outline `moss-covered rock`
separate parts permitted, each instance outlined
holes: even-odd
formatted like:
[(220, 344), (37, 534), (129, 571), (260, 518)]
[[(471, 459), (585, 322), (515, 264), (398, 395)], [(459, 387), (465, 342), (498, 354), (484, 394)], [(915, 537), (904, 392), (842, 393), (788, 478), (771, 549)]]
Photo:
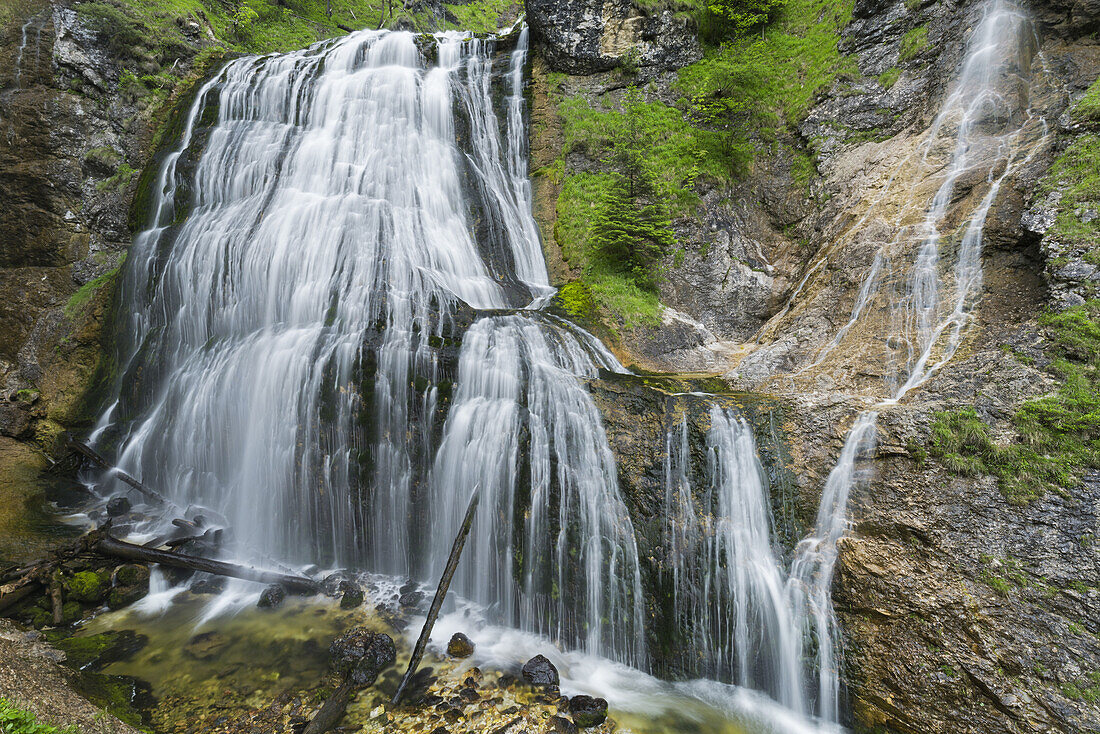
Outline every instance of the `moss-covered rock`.
[(110, 588), (108, 579), (103, 574), (91, 571), (81, 571), (68, 578), (64, 584), (65, 591), (69, 598), (82, 603), (89, 604), (97, 603), (106, 598)]

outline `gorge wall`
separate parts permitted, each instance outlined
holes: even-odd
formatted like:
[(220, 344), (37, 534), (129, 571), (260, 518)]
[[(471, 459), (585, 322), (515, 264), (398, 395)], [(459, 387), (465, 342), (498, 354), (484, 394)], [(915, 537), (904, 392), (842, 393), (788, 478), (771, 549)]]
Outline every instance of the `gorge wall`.
[[(853, 227), (867, 201), (890, 191), (886, 182), (935, 119), (980, 14), (981, 3), (859, 0), (852, 6), (793, 0), (758, 46), (723, 49), (701, 37), (692, 6), (570, 0), (529, 0), (526, 11), (537, 51), (531, 65), (531, 160), (536, 210), (561, 310), (602, 336), (626, 364), (644, 369), (724, 375), (716, 391), (753, 390), (769, 395), (748, 403), (774, 484), (773, 508), (789, 546), (812, 521), (822, 487), (853, 421), (884, 374), (873, 335), (856, 336), (828, 362), (803, 372), (848, 318), (878, 242), (890, 235), (885, 220)], [(1041, 396), (1062, 395), (1067, 373), (1058, 360), (1084, 364), (1081, 390), (1067, 410), (1087, 437), (1097, 345), (1098, 216), (1100, 7), (1094, 0), (1032, 2), (1039, 52), (1021, 74), (1050, 130), (998, 195), (986, 225), (983, 297), (954, 361), (904, 401), (881, 415), (874, 478), (851, 498), (852, 533), (843, 540), (833, 594), (842, 623), (845, 680), (855, 729), (880, 732), (1100, 731), (1100, 475), (1092, 469), (1036, 491), (1011, 491), (1029, 466), (997, 464), (995, 447), (1021, 443), (1020, 409)], [(141, 207), (130, 206), (173, 108), (214, 59), (207, 49), (228, 38), (234, 50), (270, 50), (278, 41), (245, 41), (211, 11), (165, 18), (173, 42), (135, 52), (114, 47), (80, 5), (29, 1), (0, 9), (0, 172), (0, 475), (41, 465), (31, 445), (48, 449), (61, 429), (85, 427), (101, 361), (113, 284)], [(585, 216), (599, 202), (611, 148), (625, 140), (657, 159), (678, 245), (663, 256), (656, 293), (637, 293), (594, 266)], [(618, 461), (619, 478), (654, 578), (661, 576), (662, 469), (669, 410), (689, 413), (695, 451), (707, 421), (680, 394), (691, 384), (610, 376), (590, 383)], [(514, 5), (429, 6), (387, 23), (423, 30), (476, 17), (491, 27), (516, 17)], [(755, 106), (708, 118), (705, 100), (733, 93)], [(1069, 325), (1046, 315), (1051, 308), (1075, 315)], [(639, 129), (624, 127), (622, 109), (631, 110)], [(716, 149), (723, 166), (700, 162)], [(959, 186), (961, 202), (978, 181)]]

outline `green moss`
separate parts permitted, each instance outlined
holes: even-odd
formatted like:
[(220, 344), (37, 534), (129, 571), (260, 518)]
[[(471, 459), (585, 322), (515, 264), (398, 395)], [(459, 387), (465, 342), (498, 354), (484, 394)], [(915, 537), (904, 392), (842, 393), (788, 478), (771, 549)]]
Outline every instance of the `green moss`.
[(580, 319), (591, 318), (595, 304), (591, 290), (586, 284), (580, 281), (573, 281), (562, 286), (554, 297), (554, 303), (572, 317)]
[(1097, 371), (1100, 360), (1100, 301), (1091, 301), (1081, 306), (1044, 316), (1039, 320), (1048, 338), (1052, 372), (1063, 381), (1056, 393), (1022, 403), (1012, 419), (1019, 441), (1001, 445), (994, 441), (989, 427), (969, 408), (937, 414), (931, 436), (931, 451), (949, 470), (966, 475), (993, 474), (999, 478), (1002, 491), (1013, 502), (1025, 502), (1050, 489), (1067, 493), (1079, 485), (1083, 471), (1100, 467), (1100, 388)]
[(113, 176), (97, 183), (95, 188), (99, 191), (109, 191), (123, 189), (127, 187), (137, 177), (138, 172), (126, 163), (122, 163)]
[(1090, 123), (1100, 123), (1100, 79), (1097, 79), (1089, 88), (1081, 99), (1074, 106), (1071, 111), (1071, 117), (1076, 121)]
[(878, 76), (878, 81), (884, 88), (889, 89), (898, 81), (901, 73), (899, 68), (894, 67)]
[(65, 589), (69, 597), (83, 603), (98, 603), (108, 594), (109, 584), (101, 575), (91, 571), (83, 571), (75, 574), (65, 581)]
[[(1061, 239), (1087, 246), (1090, 255), (1100, 252), (1100, 216), (1095, 215), (1100, 209), (1100, 134), (1087, 134), (1079, 137), (1060, 155), (1051, 167), (1040, 188), (1042, 193), (1056, 191), (1060, 193), (1059, 213), (1051, 232)], [(1090, 218), (1082, 216), (1087, 210), (1094, 212)]]
[(0, 730), (5, 734), (76, 734), (77, 730), (75, 726), (60, 728), (38, 722), (35, 715), (17, 706), (6, 699), (0, 697)]
[(514, 0), (479, 0), (462, 4), (449, 4), (445, 6), (448, 17), (448, 27), (478, 33), (490, 33), (498, 30), (503, 24), (512, 22), (520, 14), (520, 8)]
[(902, 38), (899, 51), (899, 62), (904, 63), (916, 57), (930, 47), (927, 25), (920, 25), (908, 31)]
[(73, 295), (63, 308), (64, 315), (71, 320), (79, 316), (98, 290), (111, 281), (118, 275), (121, 265), (121, 261), (119, 266), (90, 281), (79, 288)]
[(146, 644), (147, 638), (127, 630), (122, 631), (111, 631), (100, 634), (84, 636), (70, 636), (51, 641), (54, 645), (66, 653), (66, 664), (79, 670), (98, 669), (107, 664), (122, 659), (127, 659)]

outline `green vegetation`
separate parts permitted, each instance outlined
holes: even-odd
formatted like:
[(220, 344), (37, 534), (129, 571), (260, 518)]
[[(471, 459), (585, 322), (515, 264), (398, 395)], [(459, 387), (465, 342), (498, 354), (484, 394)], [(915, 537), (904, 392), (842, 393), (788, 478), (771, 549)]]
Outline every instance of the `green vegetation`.
[(1071, 110), (1071, 116), (1076, 122), (1091, 123), (1100, 123), (1100, 79), (1097, 79), (1089, 88), (1084, 95)]
[(1000, 444), (993, 440), (990, 428), (971, 408), (938, 413), (932, 430), (930, 451), (950, 470), (967, 475), (990, 474), (998, 477), (1002, 491), (1013, 502), (1024, 503), (1050, 489), (1066, 494), (1079, 485), (1082, 471), (1100, 467), (1100, 360), (1100, 300), (1093, 301), (1061, 312), (1045, 314), (1040, 320), (1049, 341), (1050, 370), (1063, 381), (1056, 394), (1027, 401), (1020, 406), (1012, 420), (1020, 439), (1016, 443)]
[(926, 25), (922, 25), (909, 30), (903, 37), (900, 45), (899, 56), (899, 62), (904, 63), (916, 57), (930, 46), (928, 39), (928, 29)]
[[(781, 132), (797, 127), (820, 89), (854, 67), (838, 50), (839, 31), (850, 19), (852, 0), (837, 3), (821, 0), (729, 0), (705, 4), (687, 0), (655, 4), (698, 15), (706, 48), (703, 60), (681, 69), (673, 89), (681, 95), (674, 105), (647, 96), (645, 89), (630, 88), (621, 98), (599, 110), (585, 96), (554, 97), (563, 123), (564, 155), (539, 173), (560, 182), (555, 235), (567, 262), (582, 273), (581, 280), (593, 302), (615, 321), (629, 325), (656, 322), (660, 308), (654, 291), (661, 274), (657, 263), (669, 254), (682, 262), (671, 227), (672, 218), (692, 215), (698, 206), (700, 185), (725, 185), (750, 171), (758, 147), (780, 145)], [(811, 155), (788, 147), (793, 185), (807, 190), (816, 169)], [(578, 150), (604, 163), (603, 171), (566, 173), (564, 154)], [(559, 78), (548, 78), (552, 91), (561, 87)]]
[[(1080, 244), (1089, 248), (1084, 258), (1094, 264), (1100, 264), (1100, 177), (1100, 134), (1087, 134), (1079, 137), (1060, 155), (1051, 167), (1042, 187), (1043, 192), (1058, 191), (1061, 195), (1059, 206), (1060, 210), (1052, 232), (1062, 239), (1074, 244)], [(1074, 115), (1081, 107), (1080, 103), (1074, 109)], [(1088, 211), (1092, 211), (1092, 216), (1082, 216)], [(1100, 93), (1097, 93), (1098, 105), (1100, 105)], [(1095, 84), (1090, 93), (1097, 89)]]
[(63, 309), (65, 316), (70, 319), (75, 319), (84, 309), (98, 290), (116, 277), (121, 267), (121, 261), (118, 266), (83, 285), (74, 293)]
[(877, 77), (879, 82), (885, 89), (890, 89), (897, 81), (900, 77), (901, 71), (896, 67), (891, 68)]
[(0, 730), (5, 734), (75, 734), (76, 726), (61, 728), (39, 723), (33, 714), (18, 707), (4, 698), (0, 698)]
[(794, 127), (801, 121), (818, 91), (844, 73), (855, 73), (854, 62), (839, 52), (839, 32), (851, 19), (852, 1), (834, 2), (827, 0), (790, 0), (758, 36), (738, 36), (706, 51), (703, 60), (680, 70), (678, 84), (695, 121), (702, 127), (716, 130), (734, 139), (725, 144), (731, 149), (741, 149), (748, 155), (739, 162), (743, 165), (751, 163), (752, 139), (768, 142), (782, 126)]

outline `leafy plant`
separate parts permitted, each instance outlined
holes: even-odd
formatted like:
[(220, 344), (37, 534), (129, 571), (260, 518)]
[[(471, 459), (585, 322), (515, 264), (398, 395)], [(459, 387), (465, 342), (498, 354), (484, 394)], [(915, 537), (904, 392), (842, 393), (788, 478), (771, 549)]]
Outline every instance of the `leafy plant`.
[(0, 730), (5, 734), (75, 734), (77, 730), (75, 726), (60, 728), (38, 722), (34, 714), (20, 708), (4, 698), (0, 698)]

